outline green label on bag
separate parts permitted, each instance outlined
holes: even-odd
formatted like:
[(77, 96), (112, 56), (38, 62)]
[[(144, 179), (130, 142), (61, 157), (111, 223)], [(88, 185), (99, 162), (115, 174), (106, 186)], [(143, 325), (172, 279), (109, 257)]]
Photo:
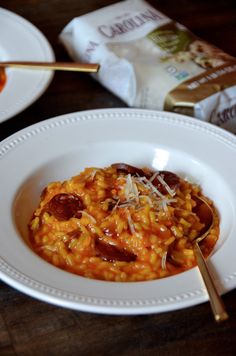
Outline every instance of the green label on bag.
[(186, 30), (178, 28), (176, 24), (177, 23), (172, 22), (165, 25), (156, 29), (150, 33), (146, 36), (150, 39), (158, 46), (163, 50), (170, 54), (174, 54), (179, 52), (180, 51), (184, 51), (186, 50), (193, 39), (191, 35), (191, 33)]

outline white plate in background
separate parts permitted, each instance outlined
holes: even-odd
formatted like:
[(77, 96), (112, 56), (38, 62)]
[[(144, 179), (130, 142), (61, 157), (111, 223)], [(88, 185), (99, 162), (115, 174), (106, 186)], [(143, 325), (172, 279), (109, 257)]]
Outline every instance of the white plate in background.
[[(32, 24), (20, 16), (0, 7), (0, 61), (35, 61), (50, 62), (55, 60), (54, 54), (51, 46), (48, 41), (40, 31)], [(53, 75), (53, 71), (26, 70), (9, 68), (6, 70), (7, 76), (7, 81), (5, 86), (0, 93), (0, 123), (14, 116), (29, 106), (43, 94), (52, 80)]]
[(115, 162), (123, 162), (139, 166), (145, 166), (155, 169), (165, 169), (170, 170), (201, 185), (203, 192), (213, 200), (220, 214), (220, 238), (211, 256), (208, 260), (219, 292), (224, 293), (236, 287), (236, 265), (235, 261), (236, 239), (236, 167), (234, 163), (236, 158), (236, 137), (220, 128), (196, 119), (171, 113), (133, 109), (105, 109), (74, 113), (50, 119), (23, 129), (0, 143), (0, 224), (1, 228), (0, 241), (0, 278), (11, 286), (35, 298), (58, 305), (78, 310), (110, 314), (139, 314), (156, 313), (188, 307), (204, 302), (208, 297), (197, 267), (178, 275), (153, 281), (125, 283), (98, 281), (74, 275), (50, 265), (34, 253), (27, 245), (27, 224), (39, 201), (40, 194), (45, 186), (51, 181), (68, 179), (85, 168), (91, 166), (103, 167)]

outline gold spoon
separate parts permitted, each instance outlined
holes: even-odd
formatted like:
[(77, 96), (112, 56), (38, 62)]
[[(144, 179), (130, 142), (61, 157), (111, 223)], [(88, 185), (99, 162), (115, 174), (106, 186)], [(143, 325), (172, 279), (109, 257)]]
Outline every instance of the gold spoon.
[(98, 72), (99, 68), (99, 64), (93, 63), (88, 63), (66, 62), (40, 62), (18, 61), (13, 61), (11, 62), (0, 62), (0, 68), (13, 67), (13, 68), (26, 69), (50, 70), (76, 71), (81, 72)]
[(228, 319), (228, 315), (221, 297), (217, 291), (204, 257), (200, 248), (199, 244), (209, 233), (214, 223), (214, 216), (213, 211), (211, 207), (205, 199), (195, 196), (194, 199), (196, 201), (197, 205), (195, 209), (195, 212), (198, 216), (201, 222), (205, 224), (205, 227), (200, 236), (196, 238), (193, 242), (193, 250), (196, 258), (197, 264), (205, 284), (209, 297), (210, 302), (214, 317), (217, 322), (220, 322)]

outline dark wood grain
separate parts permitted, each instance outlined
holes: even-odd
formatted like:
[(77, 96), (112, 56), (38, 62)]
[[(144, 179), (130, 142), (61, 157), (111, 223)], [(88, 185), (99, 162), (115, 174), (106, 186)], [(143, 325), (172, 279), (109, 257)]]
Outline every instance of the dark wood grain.
[[(228, 293), (223, 297), (230, 316), (229, 320), (219, 325), (214, 322), (208, 302), (182, 310), (159, 314), (136, 316), (110, 316), (74, 311), (41, 302), (21, 293), (1, 282), (0, 287), (0, 355), (25, 355), (29, 356), (54, 355), (141, 355), (189, 355), (236, 355), (236, 289)], [(86, 74), (57, 72), (49, 88), (35, 103), (18, 115), (0, 124), (0, 140), (27, 126), (54, 116), (80, 110), (102, 108), (125, 107), (124, 103), (109, 92)], [(236, 56), (236, 5), (235, 0), (196, 1), (192, 0), (156, 0), (149, 1), (153, 5), (190, 29), (196, 34), (214, 44), (230, 54)], [(70, 60), (66, 52), (58, 42), (58, 35), (65, 25), (74, 17), (116, 2), (112, 0), (89, 0), (85, 1), (73, 0), (68, 1), (58, 0), (30, 0), (26, 1), (16, 0), (0, 1), (0, 5), (28, 19), (42, 31), (52, 45), (58, 60)]]

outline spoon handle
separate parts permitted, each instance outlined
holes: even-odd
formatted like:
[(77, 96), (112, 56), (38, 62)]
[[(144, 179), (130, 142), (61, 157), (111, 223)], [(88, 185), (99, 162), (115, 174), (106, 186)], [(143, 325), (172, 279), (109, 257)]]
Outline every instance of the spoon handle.
[(220, 296), (217, 291), (209, 270), (206, 263), (198, 243), (195, 243), (194, 247), (194, 251), (198, 266), (208, 292), (210, 302), (214, 316), (215, 320), (218, 322), (220, 322), (228, 319), (228, 315), (225, 308), (224, 304)]
[(16, 61), (14, 62), (0, 62), (0, 67), (12, 67), (22, 69), (29, 69), (50, 70), (59, 70), (70, 71), (89, 72), (98, 72), (99, 68), (99, 64), (89, 63), (66, 62), (36, 62), (20, 61)]

